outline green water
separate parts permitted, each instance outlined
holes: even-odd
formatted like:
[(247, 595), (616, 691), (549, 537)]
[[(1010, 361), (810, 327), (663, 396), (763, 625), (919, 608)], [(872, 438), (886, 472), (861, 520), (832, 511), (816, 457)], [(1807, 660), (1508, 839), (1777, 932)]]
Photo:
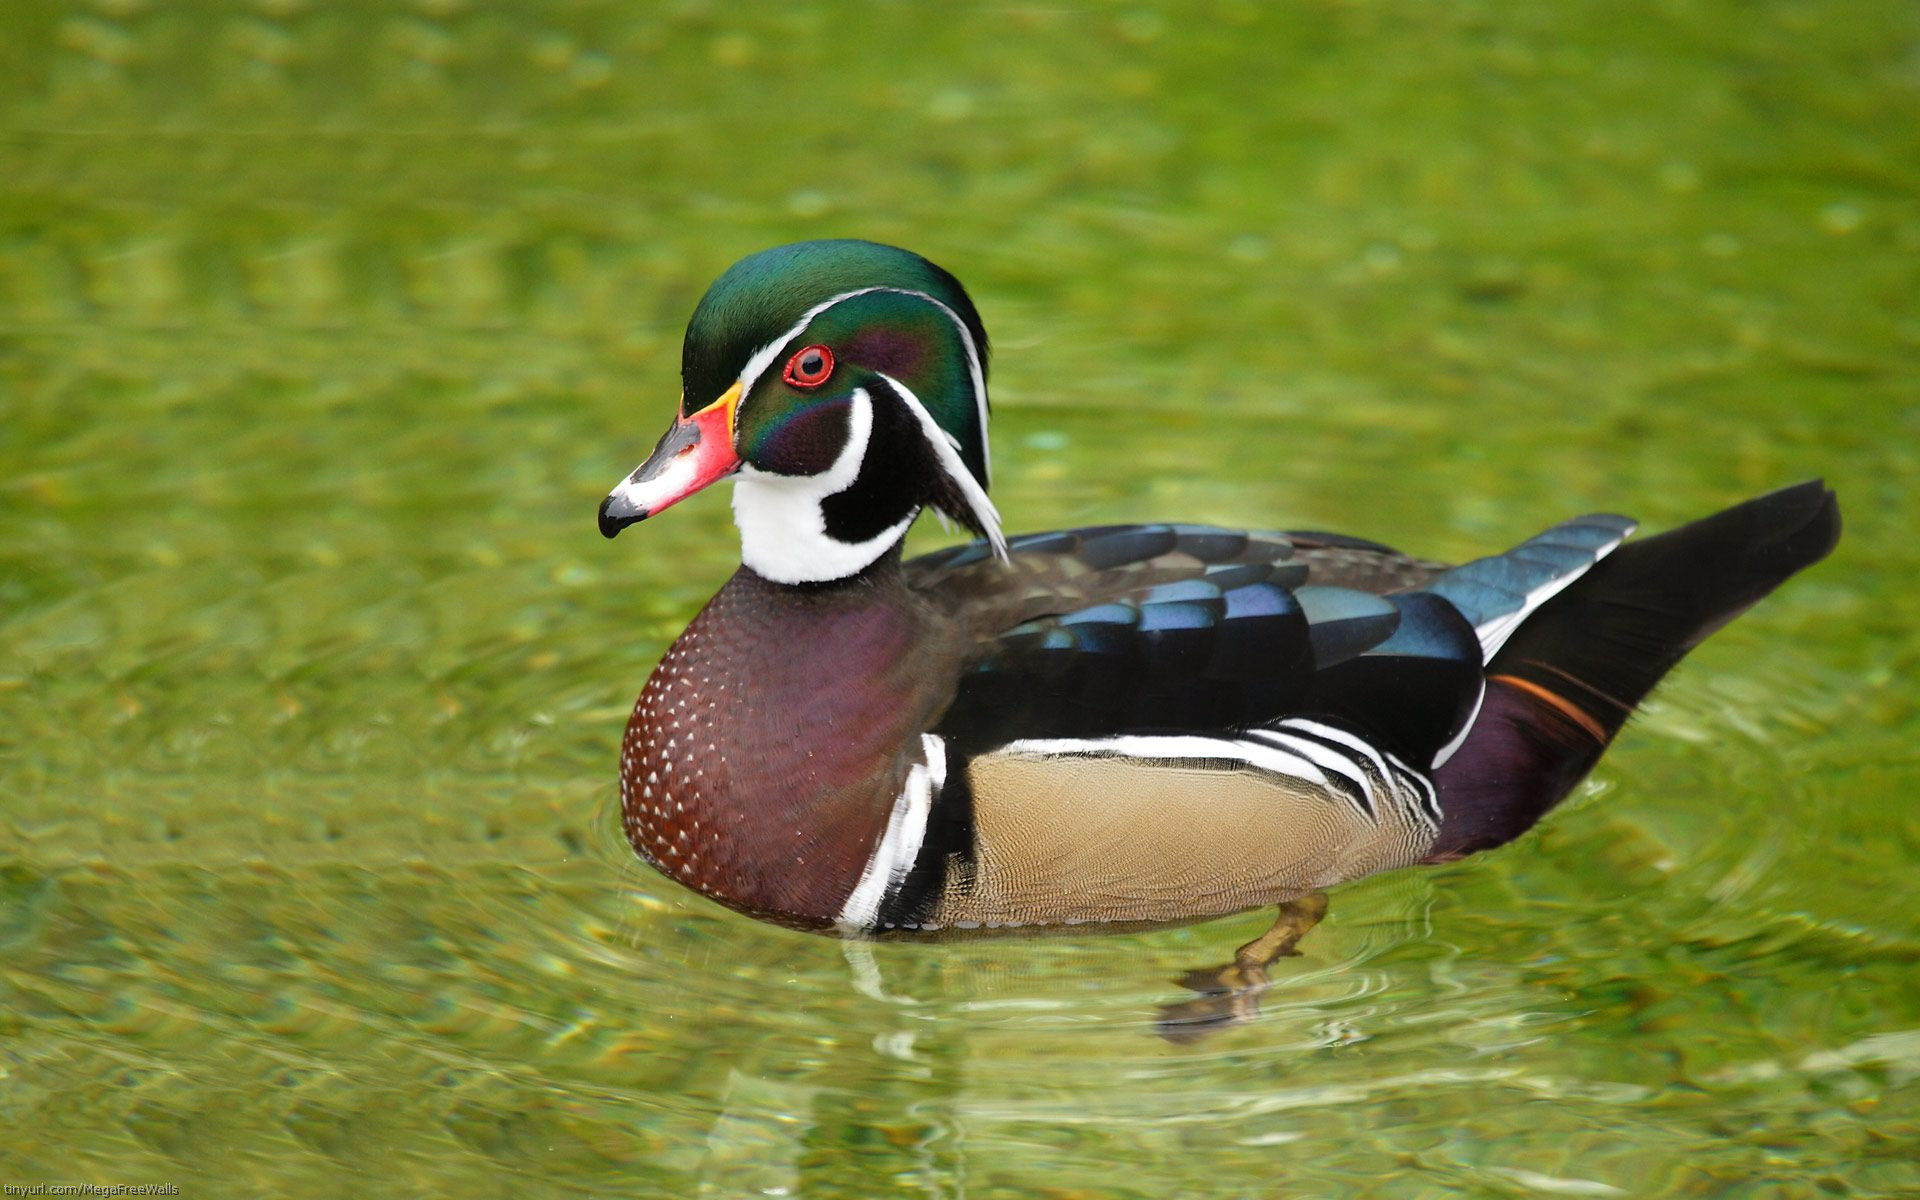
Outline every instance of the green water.
[[(1920, 586), (1920, 14), (1897, 3), (809, 5), (128, 0), (0, 5), (0, 1182), (177, 1183), (183, 1196), (1114, 1197), (1896, 1195), (1920, 1192)], [(724, 494), (603, 543), (594, 506), (651, 445), (674, 407), (680, 327), (704, 284), (735, 257), (780, 240), (861, 235), (920, 248), (968, 281), (996, 338), (996, 496), (1012, 530), (1152, 518), (1347, 529), (1437, 557), (1473, 556), (1579, 510), (1625, 509), (1657, 528), (1814, 473), (1838, 487), (1850, 526), (1839, 552), (1692, 657), (1571, 804), (1505, 851), (1345, 887), (1251, 1024), (1181, 1047), (1151, 1033), (1181, 971), (1220, 960), (1262, 917), (1131, 936), (855, 947), (752, 923), (687, 895), (631, 862), (613, 824), (615, 748), (628, 706), (664, 646), (737, 561)]]

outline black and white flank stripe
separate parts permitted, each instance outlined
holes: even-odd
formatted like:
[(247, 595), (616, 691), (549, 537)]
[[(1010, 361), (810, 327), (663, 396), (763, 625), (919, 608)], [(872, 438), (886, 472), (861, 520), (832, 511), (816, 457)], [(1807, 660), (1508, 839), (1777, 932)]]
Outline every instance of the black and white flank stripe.
[(1254, 772), (1312, 786), (1333, 801), (1352, 807), (1355, 815), (1374, 824), (1400, 817), (1436, 832), (1441, 818), (1435, 788), (1425, 775), (1356, 734), (1319, 720), (1290, 718), (1234, 736), (1205, 734), (1131, 735), (1106, 738), (1025, 740), (1009, 744), (1000, 752), (1051, 757), (1127, 758), (1148, 766), (1178, 766), (1187, 768)]
[(923, 761), (910, 767), (903, 787), (892, 808), (885, 831), (856, 886), (843, 905), (836, 923), (843, 932), (868, 932), (879, 926), (883, 904), (898, 894), (922, 853), (933, 807), (947, 783), (947, 757), (944, 739), (932, 734), (921, 735)]

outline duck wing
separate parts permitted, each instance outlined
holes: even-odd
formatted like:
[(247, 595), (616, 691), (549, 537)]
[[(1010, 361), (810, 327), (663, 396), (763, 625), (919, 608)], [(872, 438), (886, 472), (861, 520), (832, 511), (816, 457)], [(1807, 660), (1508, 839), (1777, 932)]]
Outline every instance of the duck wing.
[(1319, 532), (1248, 531), (1196, 525), (1141, 524), (1099, 526), (1026, 535), (1010, 540), (1008, 561), (997, 562), (985, 541), (962, 544), (912, 559), (904, 564), (907, 582), (977, 629), (996, 630), (1023, 621), (1122, 596), (1140, 588), (1192, 578), (1214, 568), (1266, 566), (1288, 575), (1307, 572), (1302, 581), (1382, 593), (1418, 587), (1447, 569), (1445, 565), (1417, 559), (1375, 542)]
[(1446, 571), (1379, 546), (1327, 535), (1255, 534), (1188, 526), (1101, 527), (1019, 539), (1006, 565), (975, 561), (966, 547), (907, 564), (908, 577), (975, 639), (927, 744), (939, 747), (939, 783), (930, 790), (924, 836), (859, 923), (884, 928), (1155, 920), (1233, 911), (1419, 860), (1433, 846), (1444, 820), (1431, 769), (1462, 743), (1486, 692), (1486, 661), (1527, 615), (1618, 544), (1631, 522), (1602, 516), (1566, 523), (1504, 554)]
[(1409, 758), (1426, 761), (1463, 726), (1480, 691), (1482, 658), (1470, 624), (1454, 607), (1429, 594), (1403, 590), (1435, 578), (1442, 569), (1373, 543), (1331, 535), (1241, 531), (1189, 525), (1138, 525), (1069, 530), (1014, 539), (1008, 564), (991, 562), (983, 547), (960, 547), (906, 563), (910, 582), (945, 606), (976, 643), (936, 731), (967, 754), (1018, 741), (1100, 738), (1135, 732), (1201, 733), (1243, 730), (1296, 713), (1338, 718)]

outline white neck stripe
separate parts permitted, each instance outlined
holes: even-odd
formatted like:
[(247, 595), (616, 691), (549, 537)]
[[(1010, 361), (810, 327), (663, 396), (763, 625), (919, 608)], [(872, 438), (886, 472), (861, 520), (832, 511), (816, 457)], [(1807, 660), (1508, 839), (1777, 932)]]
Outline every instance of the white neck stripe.
[(880, 841), (838, 916), (837, 924), (845, 932), (865, 932), (874, 929), (880, 907), (887, 894), (903, 881), (917, 859), (928, 828), (932, 804), (945, 783), (946, 759), (944, 742), (935, 734), (921, 734), (924, 762), (911, 765), (902, 791), (896, 799)]
[(1008, 560), (1008, 549), (996, 508), (962, 461), (954, 441), (939, 425), (913, 392), (898, 380), (884, 374), (880, 374), (915, 417), (923, 435), (933, 452), (937, 465), (958, 488), (997, 557), (1004, 561)]
[(903, 536), (919, 512), (916, 507), (891, 527), (860, 543), (845, 543), (829, 535), (821, 502), (855, 484), (870, 444), (874, 422), (873, 400), (865, 389), (856, 389), (850, 400), (847, 439), (833, 465), (817, 475), (788, 476), (765, 473), (744, 464), (737, 474), (733, 497), (734, 520), (741, 533), (743, 563), (762, 577), (781, 583), (821, 582), (850, 577), (874, 562)]

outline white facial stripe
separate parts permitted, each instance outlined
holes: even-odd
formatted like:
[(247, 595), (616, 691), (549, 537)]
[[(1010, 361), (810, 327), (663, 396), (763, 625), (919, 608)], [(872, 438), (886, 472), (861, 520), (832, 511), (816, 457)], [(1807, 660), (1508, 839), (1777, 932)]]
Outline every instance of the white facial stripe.
[(991, 483), (991, 459), (988, 426), (987, 396), (982, 362), (971, 332), (966, 323), (952, 308), (929, 294), (909, 289), (885, 287), (869, 287), (839, 294), (811, 308), (785, 334), (757, 350), (749, 359), (739, 376), (742, 397), (749, 395), (757, 382), (787, 345), (798, 336), (822, 313), (851, 298), (879, 292), (890, 292), (917, 297), (934, 305), (947, 315), (959, 333), (967, 354), (979, 426), (983, 461), (988, 482)]
[(741, 371), (738, 381), (743, 399), (751, 394), (753, 387), (788, 343), (804, 331), (819, 314), (850, 298), (884, 289), (866, 288), (839, 294), (811, 308), (785, 333), (754, 352)]
[[(919, 510), (872, 538), (854, 546), (828, 537), (820, 501), (853, 485), (868, 447), (873, 419), (870, 396), (863, 390), (855, 391), (848, 442), (831, 468), (820, 475), (796, 477), (770, 475), (743, 463), (733, 492), (736, 522), (742, 532), (743, 562), (762, 576), (781, 583), (818, 582), (851, 576), (870, 564), (903, 535)], [(891, 287), (869, 287), (838, 294), (809, 309), (785, 334), (757, 350), (742, 369), (737, 383), (744, 399), (783, 351), (822, 313), (851, 298), (888, 291), (916, 297), (938, 307), (954, 324), (967, 351), (984, 459), (989, 458), (986, 393), (982, 363), (970, 329), (952, 308), (925, 292)], [(953, 480), (998, 557), (1006, 560), (1007, 550), (997, 511), (960, 456), (958, 440), (941, 428), (918, 398), (899, 381), (884, 376), (916, 418), (941, 468)]]
[(996, 556), (1006, 562), (1008, 550), (996, 508), (962, 461), (953, 439), (945, 433), (915, 394), (897, 379), (881, 374), (914, 416), (940, 467), (958, 488), (984, 533)]
[(991, 485), (991, 457), (989, 439), (987, 396), (982, 363), (970, 329), (955, 311), (939, 300), (924, 293), (912, 292), (940, 308), (950, 319), (959, 333), (968, 356), (969, 370), (974, 393), (981, 444), (983, 468), (987, 483)]
[(897, 797), (881, 840), (844, 905), (836, 923), (845, 931), (866, 931), (874, 928), (880, 906), (888, 892), (901, 883), (917, 859), (927, 831), (933, 799), (944, 783), (946, 764), (944, 742), (935, 735), (921, 735), (926, 762), (911, 767), (901, 794)]
[(827, 497), (850, 488), (857, 478), (871, 439), (874, 419), (871, 396), (863, 389), (857, 389), (850, 400), (847, 440), (835, 462), (824, 473), (808, 476), (787, 476), (764, 473), (744, 464), (736, 477), (732, 508), (742, 539), (742, 559), (747, 566), (765, 578), (782, 583), (820, 582), (850, 577), (872, 563), (903, 536), (917, 514), (917, 509), (889, 528), (862, 543), (846, 543), (829, 536), (821, 504)]

